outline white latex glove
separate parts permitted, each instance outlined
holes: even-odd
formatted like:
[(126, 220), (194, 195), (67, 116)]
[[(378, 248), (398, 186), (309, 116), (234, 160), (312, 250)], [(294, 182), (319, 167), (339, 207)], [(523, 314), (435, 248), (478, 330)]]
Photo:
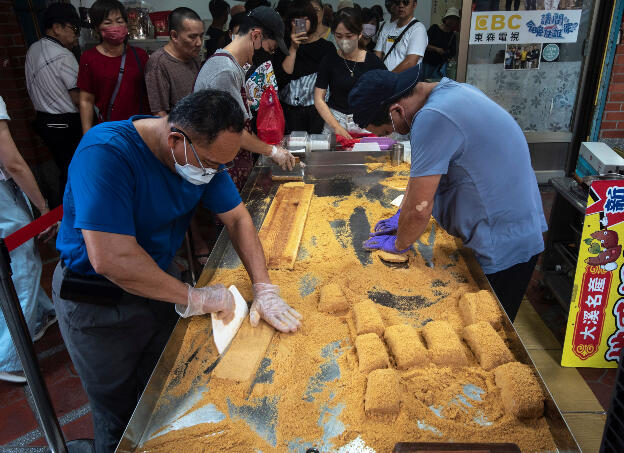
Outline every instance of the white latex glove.
[(257, 326), (261, 318), (278, 330), (282, 332), (295, 332), (301, 325), (299, 320), (303, 317), (285, 302), (279, 295), (279, 287), (268, 283), (257, 283), (253, 284), (254, 298), (250, 311), (250, 322), (253, 327)]
[(235, 304), (234, 297), (226, 287), (220, 284), (198, 288), (194, 288), (187, 284), (188, 290), (188, 302), (187, 306), (176, 304), (176, 312), (183, 318), (202, 314), (211, 313), (226, 324), (230, 322), (234, 316)]
[(292, 170), (295, 164), (295, 157), (288, 151), (280, 146), (273, 146), (270, 158), (284, 170), (288, 169), (289, 171)]

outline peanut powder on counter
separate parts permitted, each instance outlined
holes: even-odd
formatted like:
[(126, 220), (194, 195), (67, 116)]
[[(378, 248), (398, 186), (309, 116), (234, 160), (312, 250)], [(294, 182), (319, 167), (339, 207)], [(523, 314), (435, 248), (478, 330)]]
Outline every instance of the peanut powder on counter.
[[(210, 375), (216, 356), (210, 333), (210, 316), (191, 318), (175, 364), (156, 411), (163, 409), (171, 399), (194, 396), (192, 405), (181, 417), (205, 411), (215, 415), (180, 430), (167, 424), (136, 451), (145, 452), (256, 452), (291, 452), (314, 447), (322, 451), (333, 451), (359, 438), (378, 453), (392, 451), (396, 442), (487, 442), (493, 440), (516, 443), (524, 453), (556, 449), (545, 416), (520, 420), (506, 409), (494, 372), (484, 370), (461, 338), (465, 326), (458, 304), (461, 295), (480, 291), (453, 239), (433, 221), (410, 253), (409, 267), (390, 267), (360, 247), (377, 220), (391, 216), (396, 211), (369, 197), (365, 189), (358, 189), (345, 196), (313, 196), (293, 271), (269, 271), (273, 283), (280, 286), (280, 295), (303, 316), (303, 327), (294, 334), (275, 333), (251, 385), (218, 379)], [(373, 302), (386, 332), (373, 333), (390, 352), (388, 368), (367, 373), (360, 372), (356, 344), (357, 332), (354, 305), (367, 300)], [(443, 321), (447, 337), (452, 334), (454, 350), (460, 345), (464, 360), (434, 363), (421, 357), (416, 362), (400, 351), (400, 331), (407, 325), (426, 343), (433, 339), (444, 351), (449, 338), (423, 334), (428, 325)], [(219, 269), (210, 284), (235, 285), (250, 304), (253, 298), (251, 283), (243, 266)], [(350, 307), (344, 313), (319, 312), (319, 292), (329, 284), (341, 289)], [(367, 393), (369, 402), (379, 401), (376, 415), (366, 411)], [(372, 164), (372, 172), (390, 170), (384, 165)], [(386, 390), (392, 401), (379, 400)]]

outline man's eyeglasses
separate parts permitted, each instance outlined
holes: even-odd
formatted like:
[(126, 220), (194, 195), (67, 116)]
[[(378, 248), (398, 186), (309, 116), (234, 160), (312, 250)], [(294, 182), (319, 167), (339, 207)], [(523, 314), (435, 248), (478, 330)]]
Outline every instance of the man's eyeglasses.
[(187, 134), (183, 131), (175, 127), (170, 127), (171, 132), (172, 132), (181, 134), (186, 140), (186, 141), (190, 146), (192, 151), (200, 166), (204, 172), (203, 175), (210, 174), (218, 174), (227, 171), (234, 166), (233, 160), (224, 164), (217, 164), (223, 168), (215, 169), (211, 168), (207, 169), (204, 166), (191, 140)]
[(81, 28), (75, 25), (71, 24), (66, 24), (66, 27), (69, 27), (73, 32), (76, 36), (80, 34), (80, 32)]

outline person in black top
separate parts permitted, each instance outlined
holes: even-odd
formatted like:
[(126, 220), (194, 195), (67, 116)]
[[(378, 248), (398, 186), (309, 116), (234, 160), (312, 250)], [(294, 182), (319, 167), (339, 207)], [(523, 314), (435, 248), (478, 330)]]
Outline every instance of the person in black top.
[[(359, 14), (352, 8), (345, 8), (337, 13), (332, 29), (338, 50), (330, 53), (324, 58), (320, 65), (314, 93), (314, 105), (325, 122), (324, 133), (334, 133), (348, 139), (352, 138), (350, 132), (363, 132), (353, 121), (353, 116), (348, 104), (348, 95), (358, 80), (365, 72), (375, 69), (387, 69), (381, 61), (375, 54), (359, 47), (358, 43), (362, 35), (362, 22)], [(330, 91), (329, 99), (326, 103), (326, 96), (328, 87)]]
[[(241, 12), (235, 14), (231, 16), (229, 23), (227, 32), (225, 32), (223, 37), (220, 41), (220, 45), (215, 51), (220, 48), (224, 48), (232, 42), (232, 37), (238, 34), (239, 29), (241, 24), (246, 16), (247, 16), (245, 12)], [(211, 55), (207, 55), (208, 58)]]
[(473, 11), (499, 11), (499, 0), (473, 0)]
[(246, 12), (241, 12), (231, 16), (230, 21), (228, 26), (228, 30), (223, 40), (223, 44), (220, 48), (224, 48), (232, 42), (232, 37), (238, 34), (239, 29), (241, 24), (246, 16)]
[(205, 44), (206, 52), (206, 58), (208, 58), (214, 54), (216, 50), (225, 47), (228, 35), (223, 29), (229, 15), (230, 8), (228, 4), (225, 0), (211, 0), (209, 4), (209, 9), (213, 19), (211, 24), (205, 34), (206, 36)]
[[(306, 131), (310, 133), (320, 133), (323, 128), (323, 121), (314, 107), (314, 88), (320, 63), (327, 54), (335, 51), (334, 45), (315, 34), (318, 23), (317, 14), (310, 0), (296, 0), (291, 4), (286, 24), (286, 34), (290, 36), (289, 55), (285, 56), (281, 51), (275, 54), (271, 60), (274, 68), (279, 90), (279, 95), (284, 113), (286, 126), (285, 133), (289, 133), (293, 131)], [(305, 30), (298, 33), (295, 24), (305, 20)]]
[(278, 13), (284, 22), (286, 19), (288, 14), (288, 10), (290, 7), (291, 2), (292, 4), (292, 0), (279, 0), (277, 5), (275, 9)]
[(421, 73), (421, 80), (432, 79), (440, 79), (446, 76), (446, 66), (450, 58), (456, 55), (457, 51), (457, 37), (455, 32), (458, 28), (460, 20), (458, 8), (449, 8), (440, 25), (435, 24), (430, 27), (428, 31), (428, 43), (423, 61), (423, 67)]
[(381, 23), (383, 20), (384, 15), (383, 13), (383, 9), (381, 5), (372, 5), (374, 6), (370, 7), (371, 12), (377, 17), (379, 23)]
[[(520, 6), (520, 0), (513, 0), (513, 6), (515, 11), (518, 11)], [(512, 0), (506, 0), (506, 9), (507, 11), (511, 11), (512, 9)]]
[(334, 18), (334, 13), (332, 5), (326, 3), (326, 4), (323, 5), (323, 18), (322, 23), (326, 26), (331, 28)]
[(244, 5), (245, 7), (245, 11), (249, 12), (258, 7), (263, 6), (271, 7), (271, 4), (266, 0), (247, 0)]

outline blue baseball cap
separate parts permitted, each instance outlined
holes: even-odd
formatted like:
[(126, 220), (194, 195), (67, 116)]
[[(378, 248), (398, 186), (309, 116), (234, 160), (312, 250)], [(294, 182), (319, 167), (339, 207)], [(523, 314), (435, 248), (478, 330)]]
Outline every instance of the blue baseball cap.
[(366, 128), (373, 121), (379, 110), (382, 106), (397, 100), (410, 92), (418, 82), (421, 64), (418, 64), (413, 67), (400, 73), (395, 73), (385, 70), (375, 70), (369, 71), (361, 76), (354, 87), (350, 92), (348, 99), (350, 109), (353, 113), (354, 117), (354, 121), (360, 128)]

